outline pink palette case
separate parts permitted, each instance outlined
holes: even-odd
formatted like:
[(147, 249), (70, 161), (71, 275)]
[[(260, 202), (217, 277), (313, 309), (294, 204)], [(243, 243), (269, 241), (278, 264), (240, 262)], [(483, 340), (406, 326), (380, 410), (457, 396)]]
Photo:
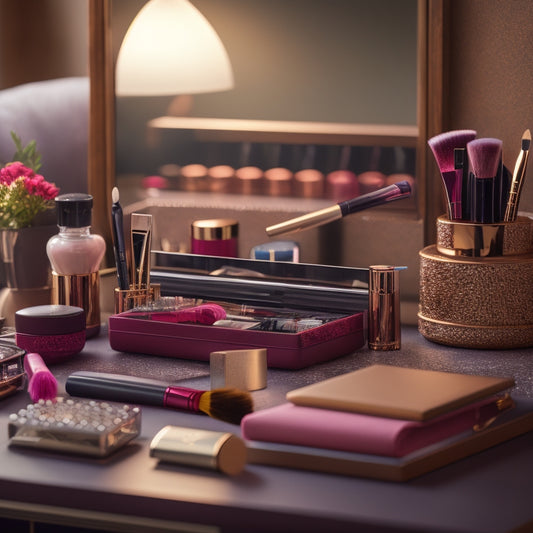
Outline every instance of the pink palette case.
[(288, 369), (299, 369), (349, 354), (365, 345), (367, 329), (368, 284), (368, 269), (238, 259), (163, 252), (152, 252), (151, 282), (160, 284), (162, 296), (181, 296), (188, 298), (230, 301), (242, 305), (298, 309), (339, 314), (338, 318), (296, 333), (250, 329), (237, 329), (229, 327), (191, 323), (162, 322), (139, 316), (128, 311), (110, 316), (108, 329), (110, 344), (113, 350), (154, 355), (208, 361), (211, 352), (226, 350), (267, 348), (267, 366)]

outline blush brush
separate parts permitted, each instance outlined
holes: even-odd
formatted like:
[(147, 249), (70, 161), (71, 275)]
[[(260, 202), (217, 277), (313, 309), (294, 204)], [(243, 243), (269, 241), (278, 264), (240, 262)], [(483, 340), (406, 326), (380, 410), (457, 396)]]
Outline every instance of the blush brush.
[(429, 139), (428, 144), (431, 149), (437, 163), (441, 176), (445, 191), (448, 215), (451, 221), (461, 219), (463, 210), (462, 206), (463, 198), (463, 186), (469, 173), (465, 167), (465, 158), (462, 158), (461, 165), (456, 165), (457, 161), (457, 155), (461, 154), (460, 150), (464, 150), (468, 142), (475, 139), (477, 132), (473, 130), (453, 130), (455, 131), (444, 132)]
[(159, 381), (122, 375), (84, 371), (78, 371), (71, 374), (67, 379), (65, 387), (67, 394), (95, 399), (148, 405), (185, 410), (191, 412), (202, 412), (213, 418), (234, 424), (240, 424), (241, 419), (247, 414), (253, 411), (253, 402), (249, 392), (233, 388), (224, 388), (205, 391), (174, 385), (168, 385)]
[(50, 371), (39, 354), (35, 353), (27, 353), (24, 358), (23, 366), (29, 380), (28, 385), (28, 392), (34, 404), (40, 400), (54, 400), (57, 395), (58, 384), (56, 379)]
[(471, 141), (467, 145), (467, 152), (470, 166), (475, 186), (474, 187), (475, 192), (472, 218), (474, 222), (483, 223), (493, 223), (497, 222), (495, 214), (495, 186), (501, 164), (502, 152), (502, 141), (494, 138), (482, 138)]

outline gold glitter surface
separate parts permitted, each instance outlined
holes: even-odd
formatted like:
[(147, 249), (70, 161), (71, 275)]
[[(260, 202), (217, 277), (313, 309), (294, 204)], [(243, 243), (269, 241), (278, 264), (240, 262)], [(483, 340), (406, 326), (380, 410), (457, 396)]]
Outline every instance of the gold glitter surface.
[(420, 332), (430, 340), (456, 346), (505, 348), (533, 346), (533, 254), (493, 258), (452, 258), (444, 256), (437, 251), (436, 246), (430, 246), (420, 251), (420, 280), (419, 325)]

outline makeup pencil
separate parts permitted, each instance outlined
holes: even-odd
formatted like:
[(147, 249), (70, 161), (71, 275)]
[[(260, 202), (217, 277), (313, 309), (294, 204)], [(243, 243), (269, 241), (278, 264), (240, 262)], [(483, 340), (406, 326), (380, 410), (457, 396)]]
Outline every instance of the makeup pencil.
[(522, 136), (522, 141), (521, 150), (516, 161), (511, 183), (508, 201), (504, 219), (504, 221), (515, 221), (517, 215), (520, 196), (525, 176), (528, 160), (531, 141), (531, 133), (529, 129), (527, 129)]
[(475, 191), (473, 214), (472, 218), (475, 222), (484, 223), (492, 223), (497, 222), (495, 215), (495, 196), (494, 194), (495, 182), (501, 162), (502, 148), (502, 141), (498, 139), (490, 138), (475, 139), (466, 145), (471, 171), (474, 177)]
[(119, 200), (119, 191), (117, 187), (112, 188), (112, 228), (114, 248), (114, 253), (117, 271), (117, 277), (119, 288), (126, 291), (129, 287), (129, 279), (127, 263), (123, 227), (123, 212)]

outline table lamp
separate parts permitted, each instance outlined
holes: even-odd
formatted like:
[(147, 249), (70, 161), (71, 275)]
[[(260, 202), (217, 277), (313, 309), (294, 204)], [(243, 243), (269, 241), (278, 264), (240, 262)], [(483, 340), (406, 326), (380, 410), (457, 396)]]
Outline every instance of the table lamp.
[(201, 93), (227, 90), (233, 88), (233, 73), (227, 53), (219, 37), (207, 19), (187, 0), (151, 0), (146, 3), (133, 20), (125, 36), (118, 54), (116, 68), (116, 95), (121, 96), (156, 96)]

